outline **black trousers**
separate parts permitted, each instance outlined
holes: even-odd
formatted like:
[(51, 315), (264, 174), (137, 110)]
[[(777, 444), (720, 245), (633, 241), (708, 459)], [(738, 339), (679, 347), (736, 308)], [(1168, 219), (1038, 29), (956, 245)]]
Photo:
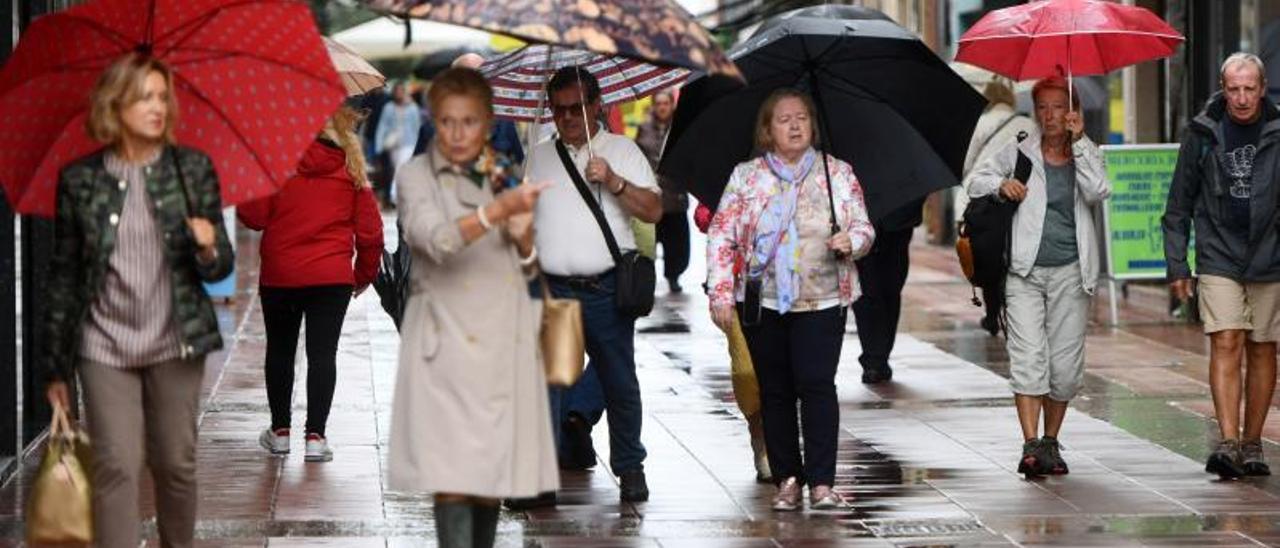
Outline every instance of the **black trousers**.
[(863, 295), (852, 305), (862, 351), (859, 361), (864, 369), (889, 368), (888, 360), (896, 339), (901, 307), (901, 294), (906, 282), (909, 266), (909, 247), (913, 229), (904, 230), (877, 232), (874, 244), (870, 253), (857, 261), (857, 271)]
[[(809, 485), (834, 485), (839, 427), (839, 404), (834, 380), (842, 346), (846, 319), (846, 309), (839, 306), (820, 311), (780, 314), (765, 308), (760, 323), (753, 326), (744, 325), (743, 330), (755, 370), (761, 395), (763, 428), (767, 453), (774, 479), (779, 483), (792, 476)], [(800, 445), (801, 425), (803, 429), (803, 459)], [(797, 401), (800, 409), (797, 418)]]
[(665, 213), (656, 226), (656, 239), (663, 249), (664, 277), (669, 280), (676, 279), (687, 269), (690, 259), (690, 230), (686, 212), (676, 212)]
[(306, 323), (306, 351), (308, 367), (307, 384), (307, 410), (306, 433), (324, 434), (336, 384), (336, 353), (346, 311), (352, 295), (352, 285), (329, 285), (290, 288), (260, 287), (260, 295), (267, 338), (265, 373), (268, 399), (272, 417), (272, 429), (291, 427), (291, 407), (295, 372), (294, 368), (300, 328), (305, 317)]

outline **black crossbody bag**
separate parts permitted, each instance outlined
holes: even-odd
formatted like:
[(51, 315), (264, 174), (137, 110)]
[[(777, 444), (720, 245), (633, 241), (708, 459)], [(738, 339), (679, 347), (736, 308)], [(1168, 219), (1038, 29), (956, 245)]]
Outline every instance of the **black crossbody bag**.
[(558, 139), (555, 143), (558, 155), (579, 193), (587, 204), (598, 224), (602, 232), (614, 261), (616, 282), (615, 304), (619, 311), (625, 315), (636, 318), (646, 316), (652, 311), (654, 304), (654, 295), (656, 288), (656, 271), (654, 261), (634, 250), (629, 250), (624, 253), (619, 247), (599, 203), (595, 200), (564, 145)]

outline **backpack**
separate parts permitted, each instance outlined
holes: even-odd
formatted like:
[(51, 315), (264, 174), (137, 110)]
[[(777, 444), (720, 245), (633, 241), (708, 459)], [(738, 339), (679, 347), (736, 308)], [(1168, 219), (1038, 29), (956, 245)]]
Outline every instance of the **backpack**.
[[(1019, 203), (1000, 200), (998, 193), (972, 199), (968, 204), (959, 223), (956, 251), (964, 274), (973, 287), (972, 303), (976, 306), (984, 305), (977, 295), (979, 287), (998, 300), (992, 310), (1000, 311), (1001, 325), (1003, 330), (1003, 290), (1005, 278), (1009, 268), (1012, 222)], [(1019, 149), (1012, 178), (1024, 184), (1028, 181), (1032, 167), (1031, 160)], [(1016, 139), (1020, 144), (1027, 136), (1027, 132), (1020, 132)]]

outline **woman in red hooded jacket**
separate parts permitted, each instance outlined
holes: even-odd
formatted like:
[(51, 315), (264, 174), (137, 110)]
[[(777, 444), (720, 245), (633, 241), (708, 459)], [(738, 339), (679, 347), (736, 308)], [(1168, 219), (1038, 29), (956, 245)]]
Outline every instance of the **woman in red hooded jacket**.
[(367, 288), (376, 275), (383, 247), (382, 218), (365, 172), (364, 156), (355, 129), (360, 115), (345, 105), (335, 113), (303, 156), (296, 173), (276, 195), (239, 206), (238, 216), (247, 227), (264, 232), (261, 241), (260, 295), (267, 338), (265, 373), (272, 423), (259, 437), (260, 444), (272, 454), (287, 454), (290, 450), (290, 418), (296, 349), (301, 322), (306, 318), (307, 390), (305, 461), (328, 461), (333, 458), (324, 432), (336, 384), (336, 352), (348, 302)]

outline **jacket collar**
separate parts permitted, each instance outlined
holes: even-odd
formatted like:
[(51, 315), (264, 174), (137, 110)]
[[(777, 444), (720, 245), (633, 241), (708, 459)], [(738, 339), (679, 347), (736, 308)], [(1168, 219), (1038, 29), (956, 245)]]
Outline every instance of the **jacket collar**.
[(478, 207), (487, 203), (492, 200), (488, 185), (476, 185), (464, 175), (458, 173), (453, 169), (452, 165), (439, 150), (433, 140), (428, 146), (429, 167), (438, 182), (453, 189), (459, 201), (469, 206)]
[[(1214, 136), (1215, 140), (1222, 140), (1219, 131), (1219, 124), (1226, 115), (1226, 101), (1222, 92), (1218, 91), (1209, 98), (1204, 107), (1192, 120), (1191, 127)], [(1260, 139), (1265, 140), (1275, 135), (1280, 135), (1280, 108), (1264, 96), (1262, 103), (1262, 120), (1264, 124)]]

